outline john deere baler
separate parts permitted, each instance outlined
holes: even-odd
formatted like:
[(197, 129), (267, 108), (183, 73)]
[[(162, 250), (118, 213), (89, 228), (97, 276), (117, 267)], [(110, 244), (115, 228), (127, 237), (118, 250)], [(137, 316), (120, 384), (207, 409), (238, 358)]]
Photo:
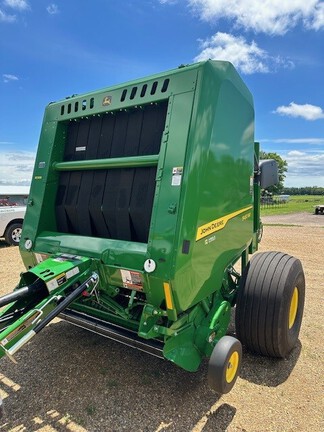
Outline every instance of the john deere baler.
[(0, 299), (0, 306), (4, 306), (0, 320), (0, 354), (11, 356), (57, 315), (74, 324), (169, 360), (189, 371), (196, 371), (204, 357), (210, 357), (208, 378), (213, 388), (220, 392), (228, 392), (238, 376), (242, 352), (240, 342), (232, 336), (226, 336), (232, 309), (236, 304), (236, 329), (238, 338), (251, 349), (262, 354), (282, 357), (287, 355), (297, 341), (303, 309), (304, 281), (302, 267), (297, 259), (278, 252), (259, 254), (249, 262), (249, 254), (256, 251), (260, 230), (259, 198), (260, 188), (275, 182), (276, 172), (273, 161), (259, 162), (258, 145), (254, 143), (254, 109), (251, 95), (232, 65), (227, 62), (207, 61), (80, 96), (76, 95), (48, 105), (45, 112), (20, 247), (21, 255), (27, 269), (13, 293)]

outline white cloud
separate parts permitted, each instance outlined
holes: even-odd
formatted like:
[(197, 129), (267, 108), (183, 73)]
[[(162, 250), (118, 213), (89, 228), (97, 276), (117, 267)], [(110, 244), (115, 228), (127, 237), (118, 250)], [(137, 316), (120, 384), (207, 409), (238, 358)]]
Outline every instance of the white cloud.
[(16, 76), (11, 74), (4, 74), (2, 76), (3, 78), (3, 82), (7, 83), (13, 81), (17, 81), (20, 79)]
[[(26, 10), (30, 9), (30, 7), (27, 1), (25, 0), (5, 0), (2, 2), (2, 6), (6, 9), (6, 8), (10, 8), (20, 12)], [(6, 12), (6, 10), (0, 9), (0, 22), (7, 23), (12, 23), (16, 21), (17, 17), (16, 15), (13, 15)]]
[(294, 157), (294, 156), (298, 157), (301, 156), (305, 156), (306, 154), (307, 153), (303, 152), (297, 150), (293, 150), (289, 152), (288, 153), (289, 157)]
[(302, 150), (293, 150), (286, 152), (277, 152), (288, 162), (288, 169), (285, 181), (285, 185), (286, 187), (319, 186), (324, 187), (324, 152), (305, 149)]
[(59, 9), (57, 5), (54, 3), (53, 3), (49, 5), (46, 9), (49, 14), (54, 15), (59, 13)]
[(16, 21), (16, 16), (14, 15), (6, 14), (8, 13), (4, 12), (0, 9), (0, 22), (4, 22), (11, 23)]
[(299, 117), (312, 121), (324, 118), (324, 112), (321, 107), (309, 104), (300, 105), (292, 102), (287, 106), (281, 106), (277, 107), (275, 111), (272, 112), (276, 113), (282, 115), (282, 116)]
[(305, 176), (324, 176), (324, 153), (320, 153), (304, 152), (294, 150), (288, 152), (285, 158), (288, 164), (288, 172), (291, 174)]
[(320, 30), (324, 28), (324, 2), (320, 2), (322, 3), (318, 3), (315, 10), (314, 15), (310, 21), (308, 22), (306, 22), (306, 26), (312, 29), (316, 30)]
[(235, 25), (246, 30), (252, 30), (256, 32), (261, 32), (274, 35), (282, 35), (297, 25), (301, 23), (307, 28), (318, 30), (324, 27), (323, 10), (323, 2), (320, 0), (296, 0), (292, 1), (286, 0), (268, 0), (264, 1), (250, 0), (187, 0), (192, 9), (204, 20), (210, 22), (216, 22), (221, 18), (229, 20), (233, 20)]
[(0, 184), (6, 184), (11, 185), (24, 184), (28, 185), (31, 181), (33, 170), (35, 158), (35, 153), (22, 151), (15, 152), (0, 152)]
[(227, 33), (217, 32), (215, 35), (201, 42), (201, 46), (202, 50), (199, 55), (195, 57), (194, 61), (201, 61), (210, 59), (221, 60), (226, 60), (232, 62), (236, 68), (247, 74), (251, 74), (256, 72), (267, 73), (275, 70), (279, 67), (293, 67), (293, 62), (288, 63), (279, 57), (272, 57), (264, 50), (257, 45), (254, 41), (250, 44), (241, 36), (236, 37)]
[(25, 0), (4, 0), (4, 5), (5, 5), (14, 9), (19, 10), (25, 10), (29, 9), (29, 5), (27, 1)]

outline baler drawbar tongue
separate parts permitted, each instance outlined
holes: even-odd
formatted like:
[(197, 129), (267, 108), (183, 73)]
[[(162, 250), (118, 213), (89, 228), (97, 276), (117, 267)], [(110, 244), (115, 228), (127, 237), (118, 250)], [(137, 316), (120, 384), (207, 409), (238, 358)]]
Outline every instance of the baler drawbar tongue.
[(92, 259), (64, 254), (52, 257), (42, 262), (30, 270), (22, 274), (18, 287), (11, 293), (0, 298), (0, 308), (5, 307), (0, 313), (0, 357), (6, 354), (10, 359), (16, 362), (13, 356), (16, 352), (81, 295), (87, 295), (96, 288), (99, 278), (97, 274), (91, 270)]

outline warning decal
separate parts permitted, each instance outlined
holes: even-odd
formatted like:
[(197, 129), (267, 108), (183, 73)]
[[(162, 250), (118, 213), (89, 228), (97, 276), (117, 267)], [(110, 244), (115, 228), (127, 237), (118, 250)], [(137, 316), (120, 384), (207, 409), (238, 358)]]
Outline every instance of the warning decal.
[(212, 221), (197, 228), (196, 240), (197, 241), (211, 234), (221, 230), (224, 228), (229, 220), (251, 209), (253, 207), (251, 206), (250, 206), (234, 212), (222, 217)]
[(134, 289), (137, 290), (142, 291), (143, 287), (142, 276), (140, 272), (125, 270), (122, 269), (120, 270), (124, 288)]
[(75, 267), (64, 273), (64, 272), (54, 278), (48, 282), (46, 284), (47, 287), (49, 292), (50, 292), (67, 282), (67, 280), (76, 275), (80, 272), (79, 267)]
[(179, 186), (181, 185), (181, 181), (183, 172), (183, 167), (173, 167), (172, 172), (172, 180), (171, 185), (174, 186)]
[(66, 274), (67, 273), (63, 273), (57, 276), (53, 279), (46, 283), (49, 293), (63, 284), (67, 281)]

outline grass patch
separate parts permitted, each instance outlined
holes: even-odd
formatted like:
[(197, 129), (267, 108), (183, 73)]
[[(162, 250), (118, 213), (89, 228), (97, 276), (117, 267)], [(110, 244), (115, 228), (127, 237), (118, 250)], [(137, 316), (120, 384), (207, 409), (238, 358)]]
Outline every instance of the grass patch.
[(302, 212), (314, 213), (314, 206), (321, 204), (324, 204), (324, 196), (312, 195), (292, 195), (287, 203), (283, 203), (278, 205), (268, 206), (264, 209), (261, 205), (261, 217), (264, 216), (278, 215), (298, 213)]
[(109, 388), (118, 387), (118, 382), (115, 380), (108, 380), (107, 385)]
[(88, 405), (86, 408), (86, 413), (91, 416), (95, 414), (96, 410), (96, 407), (93, 405)]

